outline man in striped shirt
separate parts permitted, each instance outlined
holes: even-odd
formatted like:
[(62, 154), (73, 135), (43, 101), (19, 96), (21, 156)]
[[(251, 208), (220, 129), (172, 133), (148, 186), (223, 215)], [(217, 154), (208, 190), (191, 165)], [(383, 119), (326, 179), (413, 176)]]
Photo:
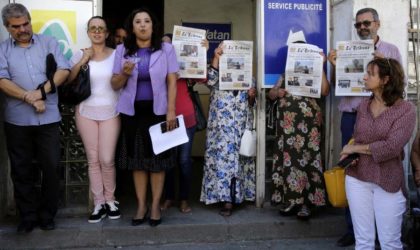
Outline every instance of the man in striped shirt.
[[(360, 39), (362, 40), (373, 39), (375, 47), (374, 58), (392, 58), (398, 60), (402, 66), (403, 65), (400, 53), (397, 47), (394, 45), (381, 40), (377, 33), (380, 27), (380, 23), (379, 16), (376, 10), (372, 8), (362, 8), (356, 14), (356, 22), (354, 26)], [(342, 146), (348, 143), (352, 136), (356, 119), (356, 112), (357, 108), (363, 99), (364, 97), (345, 96), (341, 98), (338, 108), (342, 114), (341, 121)], [(348, 226), (347, 233), (340, 238), (337, 242), (337, 246), (343, 247), (353, 245), (355, 241), (350, 212), (348, 208), (346, 208), (346, 221)], [(333, 67), (333, 71), (335, 74), (336, 54), (336, 50), (332, 49), (327, 57)]]

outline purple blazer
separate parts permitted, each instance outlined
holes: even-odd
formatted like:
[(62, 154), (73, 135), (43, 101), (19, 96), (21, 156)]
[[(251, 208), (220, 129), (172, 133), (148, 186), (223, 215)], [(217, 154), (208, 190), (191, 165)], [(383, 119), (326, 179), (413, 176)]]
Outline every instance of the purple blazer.
[[(179, 67), (173, 46), (168, 43), (162, 43), (162, 48), (159, 50), (152, 53), (150, 60), (149, 69), (153, 94), (153, 110), (156, 115), (165, 115), (167, 111), (167, 87), (166, 78), (169, 73), (175, 73), (179, 71)], [(117, 106), (117, 111), (124, 114), (132, 116), (135, 114), (134, 108), (135, 96), (136, 98), (138, 71), (136, 66), (133, 70), (132, 75), (128, 78), (127, 83), (121, 90)], [(123, 44), (117, 46), (116, 51), (113, 70), (113, 74), (120, 74), (125, 61), (132, 59), (132, 57), (124, 58), (125, 48)]]

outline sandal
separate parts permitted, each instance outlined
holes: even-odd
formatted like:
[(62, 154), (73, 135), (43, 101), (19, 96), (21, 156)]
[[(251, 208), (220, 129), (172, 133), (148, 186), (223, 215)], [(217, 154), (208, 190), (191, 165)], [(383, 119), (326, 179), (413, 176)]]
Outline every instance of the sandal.
[(184, 213), (188, 213), (192, 212), (192, 210), (190, 206), (189, 206), (187, 201), (186, 200), (182, 200), (180, 203), (180, 208), (179, 206), (180, 212)]
[(233, 207), (234, 206), (230, 203), (225, 203), (224, 207), (219, 211), (219, 214), (225, 217), (228, 217), (232, 215)]
[(169, 209), (172, 205), (173, 201), (171, 200), (165, 200), (163, 204), (161, 206), (161, 210), (163, 211)]
[(310, 218), (311, 214), (311, 212), (308, 206), (304, 205), (302, 205), (302, 206), (298, 212), (297, 215), (298, 219), (307, 220)]
[(294, 210), (295, 210), (296, 207), (295, 206), (296, 204), (288, 202), (286, 203), (284, 203), (280, 204), (279, 208), (279, 212), (282, 213), (290, 213)]

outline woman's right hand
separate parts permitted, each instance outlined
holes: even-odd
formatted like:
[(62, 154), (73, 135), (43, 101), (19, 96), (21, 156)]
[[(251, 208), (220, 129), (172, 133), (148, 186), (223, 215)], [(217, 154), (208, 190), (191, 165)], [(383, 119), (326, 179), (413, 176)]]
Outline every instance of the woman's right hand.
[(275, 86), (271, 90), (270, 88), (269, 94), (269, 98), (272, 100), (274, 100), (278, 98), (283, 98), (287, 93), (287, 91), (283, 88)]
[(122, 72), (123, 75), (130, 76), (132, 73), (135, 66), (135, 64), (127, 60), (127, 61), (124, 62)]
[(91, 47), (89, 48), (82, 49), (83, 53), (82, 59), (81, 60), (82, 64), (87, 64), (92, 57), (93, 55), (93, 50)]

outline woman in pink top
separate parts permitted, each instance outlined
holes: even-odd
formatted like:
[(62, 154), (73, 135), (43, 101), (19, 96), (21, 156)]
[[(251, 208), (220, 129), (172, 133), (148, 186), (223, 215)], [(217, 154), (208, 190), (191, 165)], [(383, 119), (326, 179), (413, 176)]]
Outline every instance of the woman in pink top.
[(404, 72), (397, 60), (392, 59), (378, 58), (370, 62), (367, 67), (367, 73), (364, 78), (366, 90), (373, 92), (371, 98), (365, 99), (358, 108), (354, 133), (355, 145), (346, 145), (341, 152), (342, 159), (353, 153), (359, 154), (358, 161), (346, 170), (346, 190), (354, 228), (356, 241), (356, 249), (375, 249), (375, 223), (378, 233), (379, 239), (382, 249), (402, 249), (401, 232), (402, 216), (406, 208), (406, 199), (404, 195), (404, 175), (402, 162), (404, 145), (409, 141), (415, 125), (416, 115), (414, 106), (409, 102), (404, 100)]

